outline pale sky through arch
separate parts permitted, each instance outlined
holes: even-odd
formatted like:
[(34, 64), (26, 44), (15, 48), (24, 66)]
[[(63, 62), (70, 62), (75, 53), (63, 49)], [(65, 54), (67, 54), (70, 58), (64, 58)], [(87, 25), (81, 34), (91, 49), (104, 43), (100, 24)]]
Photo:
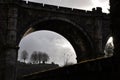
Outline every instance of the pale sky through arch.
[(76, 59), (76, 55), (74, 50), (72, 46), (68, 40), (61, 35), (55, 32), (46, 30), (39, 30), (41, 31), (36, 31), (29, 34), (22, 39), (19, 44), (20, 50), (19, 48), (18, 55), (18, 60), (22, 61), (20, 57), (22, 51), (25, 50), (29, 53), (29, 57), (27, 61), (29, 62), (30, 60), (29, 61), (30, 55), (34, 52), (32, 51), (37, 51), (37, 52), (41, 51), (47, 53), (49, 55), (50, 59), (49, 63), (50, 61), (50, 63), (53, 62), (60, 65), (61, 66), (65, 65), (64, 64), (65, 59), (68, 59), (68, 62), (71, 63), (77, 63)]

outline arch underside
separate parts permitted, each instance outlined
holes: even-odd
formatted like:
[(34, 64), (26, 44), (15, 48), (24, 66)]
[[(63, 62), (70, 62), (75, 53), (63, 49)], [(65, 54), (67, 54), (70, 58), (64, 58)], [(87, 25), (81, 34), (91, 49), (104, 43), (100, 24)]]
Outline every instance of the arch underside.
[[(33, 26), (28, 28), (33, 28), (31, 29), (35, 31), (42, 30), (48, 30), (53, 31), (60, 34), (66, 38), (71, 44), (75, 50), (77, 57), (77, 62), (81, 62), (80, 61), (92, 58), (94, 56), (95, 56), (93, 52), (93, 48), (89, 40), (88, 41), (88, 36), (85, 35), (87, 34), (83, 34), (86, 32), (81, 31), (78, 26), (75, 26), (74, 24), (61, 20), (45, 20), (47, 21), (43, 21), (36, 23), (38, 24), (31, 25)], [(28, 32), (29, 33), (30, 33), (29, 29)], [(26, 34), (28, 33), (23, 32)]]

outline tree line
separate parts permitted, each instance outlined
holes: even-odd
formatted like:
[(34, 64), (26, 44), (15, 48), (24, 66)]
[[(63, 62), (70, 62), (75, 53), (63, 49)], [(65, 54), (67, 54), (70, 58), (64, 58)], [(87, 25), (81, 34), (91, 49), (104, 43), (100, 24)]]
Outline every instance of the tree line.
[[(47, 53), (39, 51), (40, 52), (35, 51), (31, 54), (30, 59), (30, 63), (35, 64), (41, 64), (41, 63), (45, 64), (49, 59), (49, 57)], [(21, 54), (21, 59), (25, 60), (24, 61), (25, 64), (27, 62), (25, 62), (28, 58), (28, 52), (25, 50), (23, 50)]]

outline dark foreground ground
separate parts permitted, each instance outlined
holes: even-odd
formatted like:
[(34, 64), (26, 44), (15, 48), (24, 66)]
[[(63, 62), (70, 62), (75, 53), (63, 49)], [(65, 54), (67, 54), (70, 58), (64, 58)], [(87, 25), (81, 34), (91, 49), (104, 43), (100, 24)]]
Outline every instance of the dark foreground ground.
[(33, 74), (31, 73), (35, 73), (38, 72), (36, 73), (41, 72), (51, 69), (57, 68), (60, 67), (56, 64), (28, 64), (20, 62), (18, 62), (17, 67), (17, 77), (18, 79), (23, 76), (26, 75)]
[(80, 79), (85, 80), (87, 79), (92, 80), (92, 79), (99, 80), (106, 80), (104, 79), (109, 80), (109, 79), (116, 80), (120, 80), (120, 75), (119, 71), (120, 72), (119, 68), (118, 68), (115, 66), (114, 65), (120, 64), (116, 62), (116, 63), (111, 62), (113, 61), (113, 57), (109, 57), (111, 58), (102, 58), (102, 59), (100, 58), (96, 60), (92, 59), (94, 60), (85, 61), (87, 62), (82, 62), (78, 64), (64, 67), (65, 68), (58, 68), (51, 70), (39, 73), (38, 71), (38, 73), (34, 73), (29, 75), (26, 75), (20, 78), (22, 79), (19, 80), (82, 80)]

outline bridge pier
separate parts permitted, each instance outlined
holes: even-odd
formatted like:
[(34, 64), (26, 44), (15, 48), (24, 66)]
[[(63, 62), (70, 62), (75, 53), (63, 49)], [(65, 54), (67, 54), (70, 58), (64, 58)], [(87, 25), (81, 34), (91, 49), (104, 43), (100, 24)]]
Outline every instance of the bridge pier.
[[(1, 47), (2, 50), (0, 52), (0, 57), (2, 57), (2, 59), (0, 59), (0, 79), (3, 80), (16, 80), (16, 69), (17, 55), (17, 51), (18, 49), (16, 47), (16, 33), (17, 35), (16, 31), (17, 32), (16, 28), (17, 24), (17, 19), (18, 13), (17, 6), (16, 8), (14, 3), (12, 3), (13, 0), (6, 2), (8, 1), (3, 1), (1, 0), (0, 2), (1, 8), (0, 8), (2, 13), (4, 14), (0, 14), (0, 19), (1, 17), (0, 21), (4, 21), (0, 23), (1, 25), (2, 23), (1, 28), (2, 26), (5, 30), (3, 31), (5, 32), (1, 31), (6, 34), (2, 34), (3, 37), (4, 35), (4, 42), (3, 40), (4, 44)], [(2, 68), (1, 66), (2, 64)]]
[(6, 49), (6, 60), (5, 63), (6, 61), (5, 70), (5, 80), (16, 80), (16, 49), (14, 48), (10, 48)]
[(16, 31), (17, 21), (18, 11), (16, 7), (14, 7), (14, 3), (11, 7), (11, 4), (8, 9), (8, 22), (7, 31), (7, 35), (5, 36), (7, 36), (6, 40), (7, 38), (6, 45), (7, 43), (6, 48), (6, 53), (5, 51), (6, 55), (6, 75), (5, 80), (16, 80), (16, 69), (17, 55), (16, 41), (16, 37), (17, 31), (16, 33), (17, 29)]
[(97, 6), (97, 11), (96, 9), (97, 14), (94, 14), (98, 17), (95, 17), (95, 22), (94, 20), (95, 24), (94, 22), (95, 30), (94, 28), (95, 32), (94, 30), (95, 34), (94, 32), (95, 45), (95, 52), (98, 58), (98, 56), (103, 56), (104, 55), (104, 51), (102, 47), (102, 42), (103, 44), (102, 39), (102, 25), (103, 27), (102, 20), (102, 13), (101, 15), (102, 11), (102, 8), (98, 7)]

